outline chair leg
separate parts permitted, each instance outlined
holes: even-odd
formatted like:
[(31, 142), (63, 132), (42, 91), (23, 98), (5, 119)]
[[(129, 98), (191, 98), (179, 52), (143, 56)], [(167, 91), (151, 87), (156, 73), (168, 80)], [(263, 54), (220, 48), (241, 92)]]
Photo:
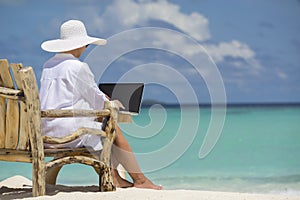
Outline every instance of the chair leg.
[(32, 194), (34, 197), (41, 196), (45, 195), (46, 191), (45, 176), (45, 166), (43, 160), (39, 159), (35, 158), (37, 159), (33, 159), (32, 166), (33, 173), (32, 176)]
[(101, 192), (114, 191), (116, 190), (116, 188), (113, 182), (113, 179), (110, 167), (108, 166), (105, 167), (105, 168), (100, 171), (99, 178), (99, 187), (101, 188), (99, 188)]

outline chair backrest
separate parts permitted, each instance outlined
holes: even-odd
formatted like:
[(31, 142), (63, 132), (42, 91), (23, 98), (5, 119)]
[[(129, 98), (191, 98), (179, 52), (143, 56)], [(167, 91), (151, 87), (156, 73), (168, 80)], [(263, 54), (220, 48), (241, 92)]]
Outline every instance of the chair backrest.
[(31, 67), (23, 68), (22, 64), (9, 64), (5, 58), (0, 61), (0, 86), (2, 90), (7, 90), (6, 92), (2, 92), (0, 96), (0, 148), (4, 149), (23, 150), (27, 150), (32, 149), (31, 140), (38, 140), (42, 145), (41, 131), (40, 106), (38, 88), (33, 70)]

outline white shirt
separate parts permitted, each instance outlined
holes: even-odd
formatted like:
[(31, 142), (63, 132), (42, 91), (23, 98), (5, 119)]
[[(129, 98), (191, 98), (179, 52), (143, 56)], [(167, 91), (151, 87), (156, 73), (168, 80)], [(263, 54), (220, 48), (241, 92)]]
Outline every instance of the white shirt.
[[(41, 110), (54, 109), (85, 109), (89, 110), (98, 109), (103, 109), (104, 103), (107, 99), (102, 91), (100, 91), (94, 79), (94, 77), (87, 63), (82, 62), (70, 54), (57, 54), (48, 60), (44, 65), (41, 80), (40, 94), (41, 106)], [(81, 127), (85, 127), (101, 129), (103, 124), (94, 121), (94, 118), (56, 118), (54, 119), (42, 119), (42, 128), (43, 134), (54, 137), (61, 137), (67, 135)], [(87, 146), (91, 147), (95, 150), (101, 150), (102, 146), (100, 137), (93, 135), (85, 135), (67, 144), (57, 145), (44, 144), (47, 148), (62, 147), (78, 147)]]

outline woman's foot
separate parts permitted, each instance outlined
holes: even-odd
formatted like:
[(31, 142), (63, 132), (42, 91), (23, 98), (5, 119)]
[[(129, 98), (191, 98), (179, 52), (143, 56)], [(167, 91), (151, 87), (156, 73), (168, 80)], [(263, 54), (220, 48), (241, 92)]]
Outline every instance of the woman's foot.
[(117, 170), (113, 170), (113, 174), (114, 182), (116, 186), (116, 187), (120, 188), (124, 188), (133, 187), (133, 184), (130, 182), (122, 178), (119, 174)]
[(119, 178), (116, 182), (115, 180), (116, 187), (121, 188), (126, 188), (133, 187), (133, 184), (130, 182), (122, 178), (120, 180)]
[(140, 188), (149, 189), (162, 190), (162, 186), (160, 185), (156, 185), (152, 183), (149, 179), (144, 176), (142, 179), (135, 180), (133, 186), (133, 187)]

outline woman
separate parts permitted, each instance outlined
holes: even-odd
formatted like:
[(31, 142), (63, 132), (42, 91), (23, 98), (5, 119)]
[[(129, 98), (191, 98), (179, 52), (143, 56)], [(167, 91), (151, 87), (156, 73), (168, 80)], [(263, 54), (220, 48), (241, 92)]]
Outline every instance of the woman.
[[(104, 102), (108, 100), (107, 96), (100, 90), (94, 80), (94, 77), (87, 63), (82, 62), (78, 59), (85, 50), (87, 46), (91, 44), (102, 45), (106, 45), (106, 40), (99, 38), (88, 36), (84, 25), (81, 21), (75, 20), (69, 20), (61, 25), (60, 32), (60, 39), (46, 41), (42, 43), (41, 48), (46, 51), (58, 53), (44, 63), (41, 79), (40, 97), (42, 110), (51, 109), (103, 109)], [(154, 184), (142, 173), (130, 146), (120, 129), (117, 126), (116, 133), (116, 138), (114, 142), (114, 147), (112, 152), (113, 158), (115, 164), (121, 163), (128, 172), (132, 179), (133, 183), (121, 178), (116, 169), (113, 169), (114, 181), (118, 187), (130, 187), (132, 186), (140, 188), (162, 189), (162, 187)], [(44, 119), (42, 123), (43, 133), (53, 137), (61, 137), (83, 126), (93, 128), (102, 129), (102, 124), (94, 121), (94, 119), (87, 118), (64, 118), (62, 119)], [(100, 137), (93, 135), (85, 135), (72, 142), (61, 145), (54, 145), (45, 144), (46, 148), (65, 147), (73, 148), (86, 146), (96, 150), (101, 150), (102, 146)], [(58, 168), (53, 170), (59, 171)]]

